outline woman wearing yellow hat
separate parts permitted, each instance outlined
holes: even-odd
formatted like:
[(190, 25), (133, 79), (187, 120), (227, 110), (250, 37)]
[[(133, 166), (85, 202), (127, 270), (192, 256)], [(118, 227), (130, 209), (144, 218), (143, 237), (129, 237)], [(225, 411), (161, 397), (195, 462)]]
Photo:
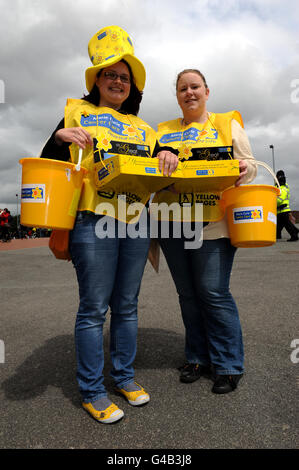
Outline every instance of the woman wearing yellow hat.
[[(243, 348), (241, 327), (237, 308), (229, 289), (229, 282), (234, 257), (236, 250), (230, 242), (226, 220), (224, 216), (221, 220), (206, 223), (203, 229), (203, 245), (195, 249), (185, 249), (185, 237), (179, 238), (160, 239), (160, 243), (178, 292), (183, 321), (186, 329), (185, 346), (186, 363), (181, 369), (180, 380), (185, 383), (191, 383), (212, 370), (216, 376), (212, 392), (217, 393), (228, 393), (235, 389), (243, 373)], [(249, 182), (255, 177), (256, 167), (240, 114), (236, 111), (225, 113), (211, 113), (207, 111), (207, 101), (209, 97), (209, 90), (204, 76), (199, 70), (187, 69), (178, 74), (176, 85), (177, 100), (184, 117), (158, 124), (158, 138), (160, 145), (165, 147), (158, 155), (161, 167), (165, 160), (169, 161), (169, 154), (176, 155), (176, 162), (190, 160), (206, 160), (209, 152), (216, 159), (221, 160), (233, 157), (239, 160), (240, 175), (237, 184)], [(181, 203), (186, 201), (194, 212), (196, 201), (209, 204), (203, 208), (210, 221), (219, 216), (219, 208), (212, 202), (194, 193), (182, 194), (162, 190), (155, 198), (155, 202)]]
[(83, 406), (96, 420), (107, 424), (120, 420), (125, 413), (109, 400), (103, 381), (104, 354), (103, 349), (103, 326), (109, 306), (111, 311), (110, 336), (110, 350), (112, 366), (111, 374), (116, 386), (116, 391), (123, 395), (132, 406), (146, 404), (150, 398), (144, 388), (135, 382), (133, 364), (136, 353), (137, 325), (137, 303), (140, 286), (149, 248), (149, 237), (147, 231), (143, 237), (131, 238), (123, 234), (125, 223), (114, 220), (113, 230), (116, 236), (100, 238), (99, 233), (107, 204), (117, 211), (118, 194), (112, 191), (97, 191), (94, 179), (94, 165), (97, 158), (104, 159), (110, 153), (121, 153), (121, 148), (151, 156), (156, 143), (156, 135), (152, 128), (137, 116), (145, 82), (145, 71), (141, 62), (135, 57), (131, 39), (124, 30), (116, 26), (109, 26), (97, 32), (90, 41), (88, 49), (93, 66), (86, 70), (86, 84), (89, 94), (81, 100), (68, 99), (64, 117), (42, 151), (42, 157), (78, 162), (79, 148), (83, 149), (82, 166), (89, 170), (80, 199), (75, 226), (70, 235), (70, 253), (78, 277), (80, 300), (75, 329), (78, 385), (83, 398)]

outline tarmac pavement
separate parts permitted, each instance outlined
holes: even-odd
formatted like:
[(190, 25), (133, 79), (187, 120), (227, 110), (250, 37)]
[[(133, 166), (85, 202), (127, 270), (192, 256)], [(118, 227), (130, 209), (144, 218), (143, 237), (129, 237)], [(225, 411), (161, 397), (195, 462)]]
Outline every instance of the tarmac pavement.
[(38, 246), (38, 240), (29, 246), (25, 239), (20, 249), (1, 250), (0, 396), (0, 449), (113, 449), (117, 452), (126, 449), (292, 449), (298, 449), (298, 408), (299, 372), (299, 302), (298, 283), (299, 261), (299, 242), (287, 243), (286, 236), (271, 247), (243, 249), (237, 251), (231, 281), (231, 289), (237, 303), (243, 328), (246, 372), (236, 391), (226, 395), (211, 394), (212, 382), (204, 377), (192, 384), (180, 384), (178, 368), (184, 361), (184, 332), (176, 292), (162, 255), (159, 275), (147, 264), (140, 293), (138, 351), (135, 364), (137, 382), (143, 384), (151, 396), (151, 401), (143, 407), (131, 407), (122, 396), (115, 394), (109, 374), (109, 314), (105, 325), (106, 385), (111, 399), (125, 411), (125, 418), (111, 426), (97, 423), (82, 408), (75, 376), (74, 325), (78, 302), (77, 280), (71, 262), (56, 260), (47, 246)]

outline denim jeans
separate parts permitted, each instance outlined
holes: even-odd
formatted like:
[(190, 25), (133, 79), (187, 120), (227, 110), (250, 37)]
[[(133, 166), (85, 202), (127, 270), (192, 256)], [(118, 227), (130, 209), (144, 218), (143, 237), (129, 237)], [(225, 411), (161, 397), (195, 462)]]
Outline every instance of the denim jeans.
[(96, 224), (103, 217), (93, 214), (79, 213), (74, 228), (70, 234), (70, 252), (77, 276), (79, 287), (80, 302), (75, 325), (75, 337), (77, 361), (77, 379), (84, 402), (93, 402), (107, 394), (104, 384), (103, 370), (104, 364), (103, 339), (103, 327), (109, 306), (111, 314), (110, 329), (110, 351), (112, 366), (111, 375), (119, 388), (134, 380), (134, 374), (133, 363), (136, 355), (137, 333), (137, 305), (141, 282), (147, 258), (150, 240), (148, 234), (143, 238), (119, 238), (119, 230), (123, 230), (125, 224), (112, 220), (115, 227), (115, 237), (99, 239), (96, 233)]
[(236, 250), (230, 243), (229, 239), (223, 238), (212, 240), (204, 240), (202, 246), (197, 249), (184, 249), (184, 238), (159, 239), (159, 241), (174, 281), (178, 293), (182, 316), (186, 332), (185, 345), (185, 353), (188, 363), (198, 363), (202, 365), (212, 365), (216, 374), (243, 374), (243, 362), (244, 358), (242, 334), (238, 311), (229, 289), (230, 276), (234, 257)]

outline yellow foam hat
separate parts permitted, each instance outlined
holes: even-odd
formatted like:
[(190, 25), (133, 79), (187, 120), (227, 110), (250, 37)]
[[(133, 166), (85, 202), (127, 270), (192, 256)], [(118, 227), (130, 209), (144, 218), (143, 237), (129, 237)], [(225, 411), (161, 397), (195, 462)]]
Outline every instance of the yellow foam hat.
[(87, 90), (90, 92), (96, 80), (96, 76), (100, 69), (107, 67), (116, 63), (123, 59), (130, 65), (137, 88), (141, 91), (144, 89), (146, 73), (143, 64), (135, 56), (132, 41), (127, 32), (117, 26), (111, 26), (100, 29), (90, 40), (88, 46), (88, 52), (93, 66), (88, 68), (85, 73), (86, 83)]

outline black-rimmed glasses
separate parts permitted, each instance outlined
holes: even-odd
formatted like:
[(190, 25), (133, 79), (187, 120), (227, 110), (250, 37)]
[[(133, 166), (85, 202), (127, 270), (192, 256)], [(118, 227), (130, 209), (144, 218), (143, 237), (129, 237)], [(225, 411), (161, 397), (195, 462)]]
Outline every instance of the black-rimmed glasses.
[(115, 72), (111, 71), (105, 71), (104, 74), (104, 76), (110, 80), (116, 81), (119, 77), (122, 83), (130, 84), (130, 78), (128, 75), (124, 74), (119, 74)]

